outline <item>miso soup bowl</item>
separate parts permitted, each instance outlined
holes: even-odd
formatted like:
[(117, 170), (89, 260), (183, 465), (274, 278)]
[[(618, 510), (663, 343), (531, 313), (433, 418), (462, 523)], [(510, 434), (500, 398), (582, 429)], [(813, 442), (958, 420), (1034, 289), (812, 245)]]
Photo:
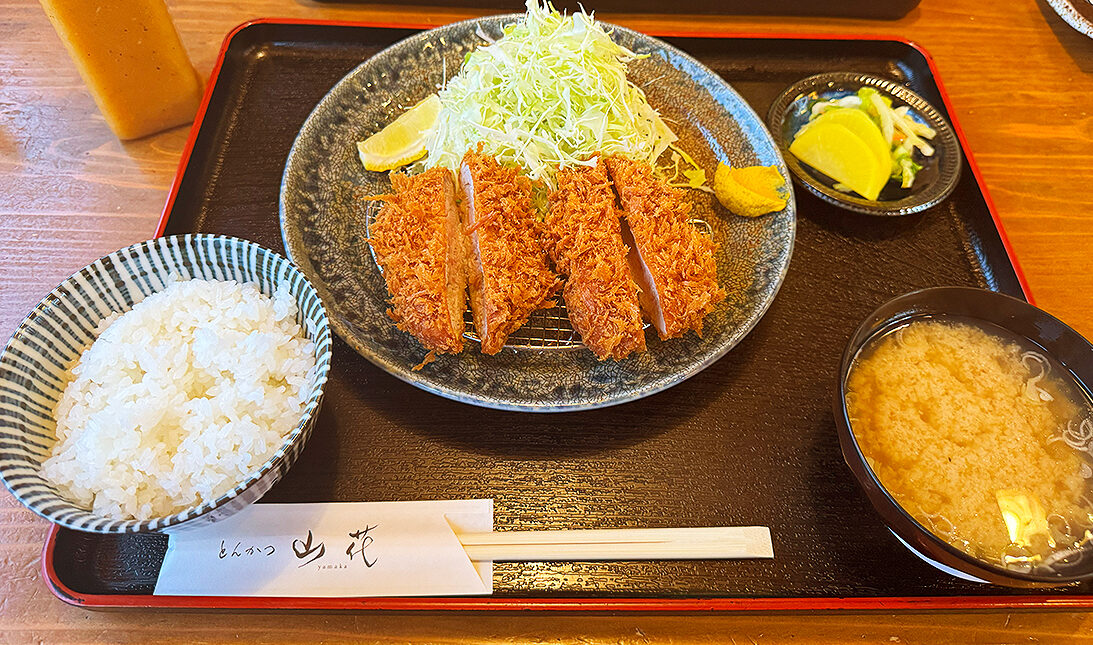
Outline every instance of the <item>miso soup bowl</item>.
[(1093, 545), (1086, 545), (1027, 571), (1015, 571), (971, 556), (944, 541), (914, 519), (889, 493), (868, 464), (854, 434), (846, 407), (846, 385), (853, 362), (870, 341), (914, 320), (944, 316), (959, 317), (992, 324), (1028, 339), (1068, 369), (1081, 389), (1088, 395), (1093, 383), (1093, 345), (1060, 320), (1022, 300), (984, 289), (961, 287), (938, 287), (907, 293), (883, 304), (865, 319), (852, 336), (842, 356), (834, 398), (834, 415), (843, 456), (865, 494), (890, 529), (908, 548), (937, 568), (960, 578), (1015, 587), (1030, 587), (1065, 584), (1093, 577)]

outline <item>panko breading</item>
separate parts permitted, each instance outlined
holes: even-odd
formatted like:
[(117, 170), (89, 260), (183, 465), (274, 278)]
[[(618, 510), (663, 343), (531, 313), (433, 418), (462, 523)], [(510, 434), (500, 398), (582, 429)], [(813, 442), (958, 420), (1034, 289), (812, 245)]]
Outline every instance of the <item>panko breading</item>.
[(559, 286), (559, 280), (549, 267), (547, 257), (540, 244), (541, 231), (531, 206), (531, 183), (514, 169), (503, 167), (494, 158), (475, 151), (468, 151), (463, 158), (460, 171), (460, 183), (464, 192), (464, 232), (470, 237), (467, 252), (467, 272), (471, 306), (483, 353), (494, 354), (500, 351), (509, 335), (524, 324), (533, 311), (554, 305), (551, 298)]
[(373, 197), (385, 202), (370, 230), (370, 243), (383, 272), (391, 298), (388, 314), (401, 330), (409, 332), (429, 350), (442, 353), (457, 353), (463, 350), (463, 318), (466, 282), (463, 259), (464, 244), (452, 173), (448, 169), (435, 168), (413, 176), (391, 174), (394, 194)]
[(642, 291), (639, 297), (642, 307), (662, 339), (679, 337), (692, 329), (701, 336), (703, 319), (726, 295), (717, 282), (717, 269), (714, 257), (715, 243), (688, 223), (690, 207), (684, 200), (681, 191), (668, 186), (666, 181), (657, 177), (649, 165), (614, 156), (604, 160), (621, 203), (628, 226), (623, 229), (624, 242), (632, 248), (629, 258), (632, 275)]
[(557, 268), (566, 278), (563, 294), (571, 323), (587, 346), (601, 360), (608, 358), (621, 359), (636, 351), (644, 351), (646, 347), (637, 287), (631, 278), (627, 263), (627, 248), (622, 242), (620, 216), (615, 207), (615, 196), (602, 160), (594, 166), (558, 170), (555, 180), (558, 187), (550, 196), (548, 213), (546, 217), (548, 249)]

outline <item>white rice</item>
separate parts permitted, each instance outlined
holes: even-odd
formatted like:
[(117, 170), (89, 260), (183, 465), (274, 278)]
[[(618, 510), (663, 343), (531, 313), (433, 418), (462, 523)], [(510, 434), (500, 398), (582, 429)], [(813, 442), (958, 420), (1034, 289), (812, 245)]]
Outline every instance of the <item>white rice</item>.
[(294, 319), (298, 308), (286, 289), (269, 298), (254, 285), (227, 281), (178, 281), (134, 306), (129, 312), (104, 319), (96, 331), (98, 337), (71, 369), (71, 378), (55, 410), (57, 442), (40, 472), (64, 497), (105, 517), (142, 520), (170, 515), (224, 494), (256, 470), (274, 454), (300, 419), (316, 370), (314, 348)]

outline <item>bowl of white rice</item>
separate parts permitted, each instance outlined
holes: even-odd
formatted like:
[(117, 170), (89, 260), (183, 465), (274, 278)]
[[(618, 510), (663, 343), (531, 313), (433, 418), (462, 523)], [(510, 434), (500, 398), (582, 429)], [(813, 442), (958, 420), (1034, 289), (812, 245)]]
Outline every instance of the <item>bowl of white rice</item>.
[(252, 242), (223, 236), (185, 235), (148, 240), (105, 256), (71, 276), (45, 297), (19, 325), (0, 357), (0, 477), (15, 497), (33, 511), (60, 526), (97, 533), (145, 532), (197, 526), (226, 517), (260, 498), (291, 467), (307, 442), (321, 403), (331, 357), (331, 339), (326, 313), (314, 288), (289, 260)]

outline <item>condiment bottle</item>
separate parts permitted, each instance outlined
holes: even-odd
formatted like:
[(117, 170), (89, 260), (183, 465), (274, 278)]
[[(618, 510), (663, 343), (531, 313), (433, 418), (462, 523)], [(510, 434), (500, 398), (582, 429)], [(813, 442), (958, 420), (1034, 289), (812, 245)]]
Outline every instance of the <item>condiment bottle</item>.
[(201, 99), (202, 83), (187, 56), (163, 0), (39, 0), (64, 43), (104, 117), (115, 134), (122, 139), (132, 139), (192, 121)]

